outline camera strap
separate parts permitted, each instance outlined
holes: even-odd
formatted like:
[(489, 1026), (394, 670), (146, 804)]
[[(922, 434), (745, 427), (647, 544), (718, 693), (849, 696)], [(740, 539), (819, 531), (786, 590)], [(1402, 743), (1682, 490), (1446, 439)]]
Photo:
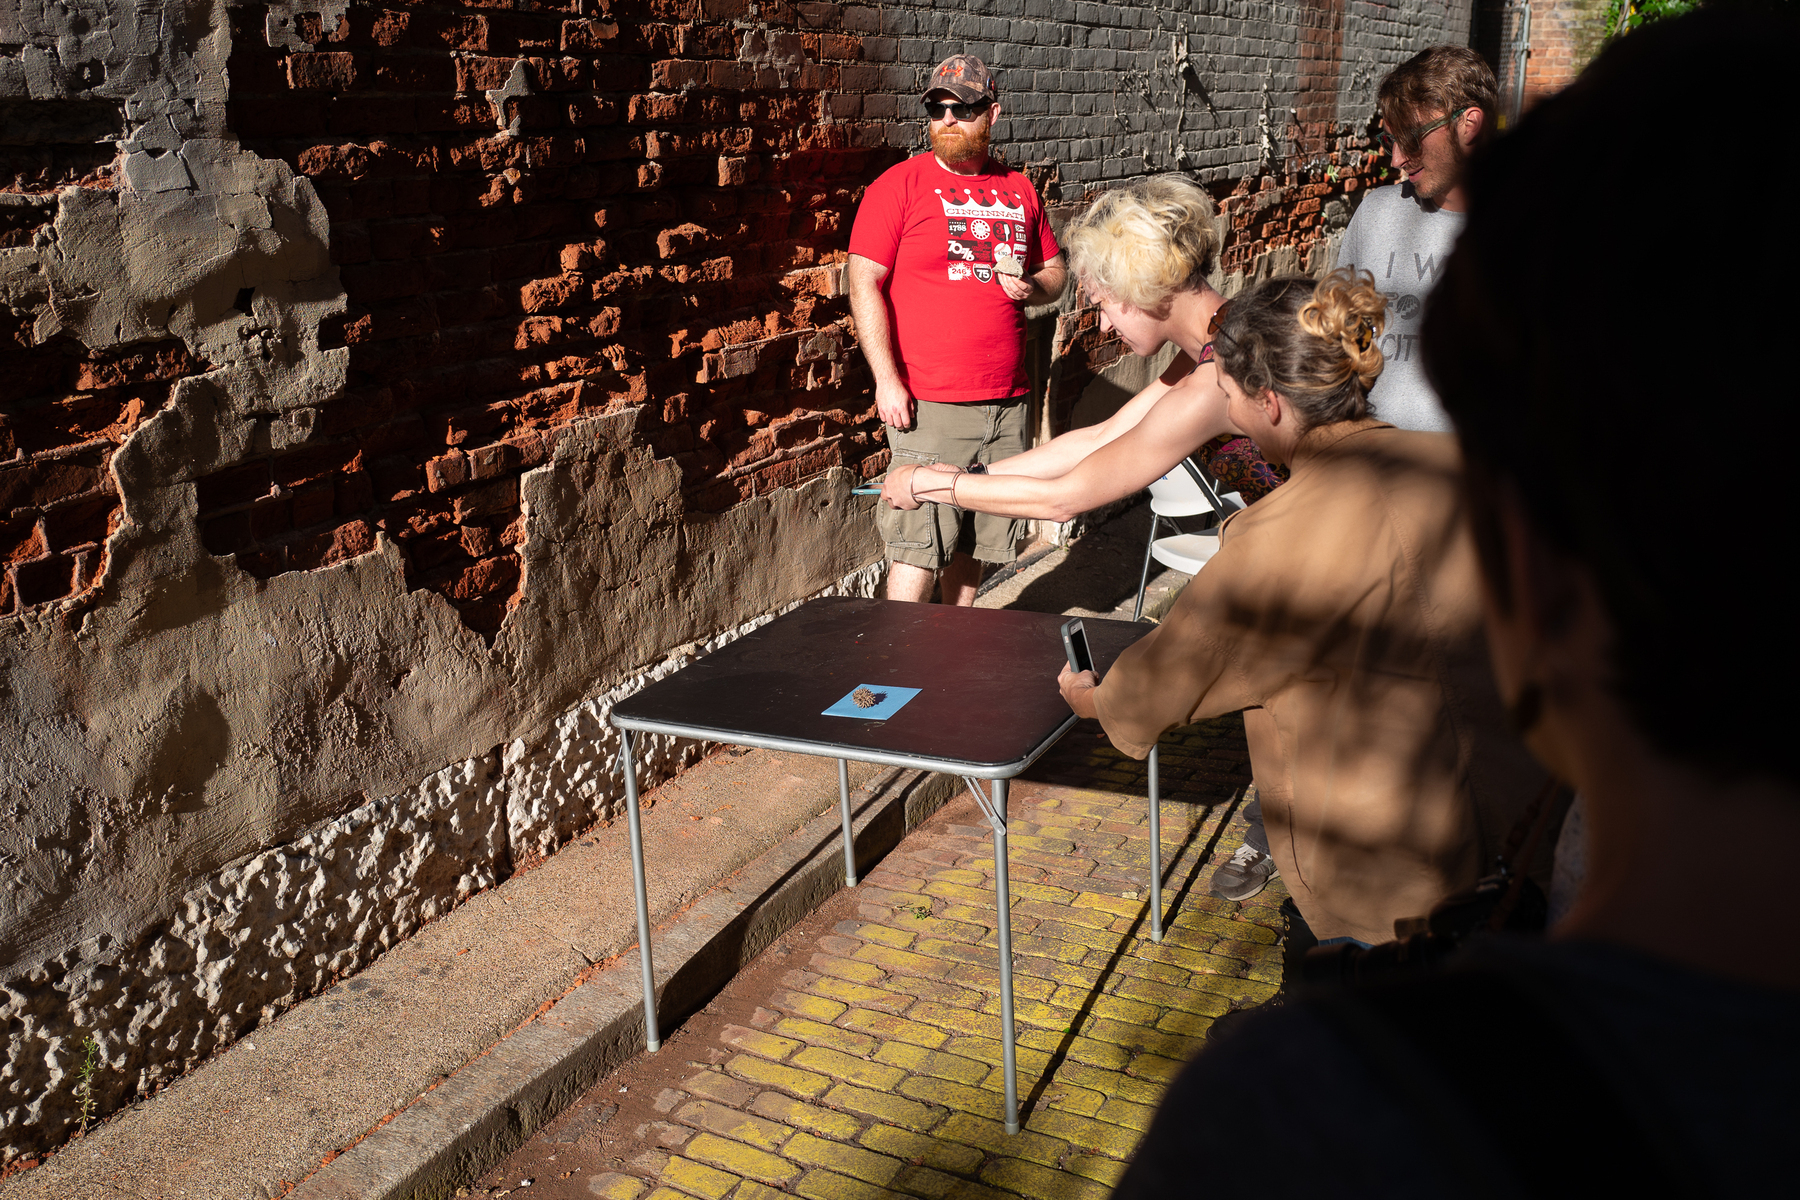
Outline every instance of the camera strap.
[(1568, 1005), (1539, 981), (1482, 969), (1452, 969), (1425, 976), (1310, 994), (1307, 1007), (1361, 1053), (1374, 1074), (1423, 1128), (1466, 1195), (1497, 1200), (1562, 1195), (1682, 1196), (1685, 1200), (1710, 1194), (1703, 1177), (1689, 1168), (1673, 1125), (1654, 1106), (1652, 1087), (1638, 1085), (1624, 1055), (1607, 1053), (1609, 1039), (1568, 1010)]

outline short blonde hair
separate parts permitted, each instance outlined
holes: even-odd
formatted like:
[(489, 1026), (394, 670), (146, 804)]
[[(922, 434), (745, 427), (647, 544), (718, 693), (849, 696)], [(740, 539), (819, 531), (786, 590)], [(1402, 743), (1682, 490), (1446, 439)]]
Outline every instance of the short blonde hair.
[(1161, 311), (1174, 293), (1202, 288), (1214, 264), (1219, 245), (1212, 200), (1203, 189), (1183, 176), (1143, 178), (1100, 195), (1065, 231), (1072, 268), (1084, 287), (1149, 312)]

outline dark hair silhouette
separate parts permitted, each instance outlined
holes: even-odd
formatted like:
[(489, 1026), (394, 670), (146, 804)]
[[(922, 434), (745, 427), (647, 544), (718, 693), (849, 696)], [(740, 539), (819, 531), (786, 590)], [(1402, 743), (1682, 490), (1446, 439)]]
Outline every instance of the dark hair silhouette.
[[(1610, 653), (1616, 691), (1643, 733), (1665, 753), (1715, 771), (1799, 780), (1787, 692), (1800, 669), (1800, 621), (1780, 574), (1790, 546), (1791, 460), (1800, 448), (1800, 410), (1786, 359), (1793, 321), (1768, 261), (1789, 239), (1781, 197), (1794, 190), (1794, 155), (1769, 135), (1791, 92), (1791, 62), (1800, 31), (1792, 15), (1711, 9), (1633, 32), (1610, 47), (1573, 85), (1539, 106), (1470, 165), (1468, 224), (1427, 306), (1422, 337), (1426, 369), (1458, 428), (1483, 567), (1507, 595), (1495, 499), (1515, 488), (1543, 540), (1593, 572), (1616, 634)], [(1669, 170), (1681, 156), (1697, 154), (1715, 171), (1757, 186), (1738, 195)]]

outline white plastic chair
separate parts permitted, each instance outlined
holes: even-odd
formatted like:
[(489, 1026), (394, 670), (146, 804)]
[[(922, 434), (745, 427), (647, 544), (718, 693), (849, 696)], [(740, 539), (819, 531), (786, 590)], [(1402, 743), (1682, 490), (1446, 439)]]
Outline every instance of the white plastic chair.
[[(1173, 519), (1216, 512), (1219, 521), (1245, 506), (1239, 493), (1220, 494), (1202, 468), (1189, 456), (1161, 479), (1150, 483), (1152, 521), (1132, 620), (1140, 620), (1151, 560), (1186, 574), (1196, 574), (1218, 549), (1218, 528), (1216, 523), (1210, 529), (1194, 534), (1182, 534)], [(1176, 531), (1173, 536), (1158, 539), (1157, 534), (1165, 519)]]

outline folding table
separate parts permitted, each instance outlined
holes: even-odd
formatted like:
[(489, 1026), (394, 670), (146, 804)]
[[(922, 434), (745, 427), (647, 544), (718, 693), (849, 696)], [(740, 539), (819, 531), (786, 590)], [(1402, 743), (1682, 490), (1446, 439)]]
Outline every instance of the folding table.
[[(1018, 1132), (1007, 850), (1007, 782), (1027, 768), (1077, 722), (1054, 684), (1065, 657), (1058, 615), (838, 597), (806, 603), (615, 706), (611, 720), (621, 731), (648, 1049), (659, 1047), (633, 733), (653, 733), (836, 758), (839, 764), (840, 803), (846, 882), (857, 883), (846, 763), (851, 760), (962, 776), (992, 828), (996, 883), (1007, 1132)], [(886, 687), (921, 690), (884, 721), (822, 714), (860, 686), (885, 699)], [(1088, 618), (1085, 625), (1096, 668), (1103, 673), (1120, 652), (1147, 632), (1146, 625)], [(1154, 751), (1150, 760), (1151, 903), (1154, 939), (1161, 941), (1160, 843)]]

